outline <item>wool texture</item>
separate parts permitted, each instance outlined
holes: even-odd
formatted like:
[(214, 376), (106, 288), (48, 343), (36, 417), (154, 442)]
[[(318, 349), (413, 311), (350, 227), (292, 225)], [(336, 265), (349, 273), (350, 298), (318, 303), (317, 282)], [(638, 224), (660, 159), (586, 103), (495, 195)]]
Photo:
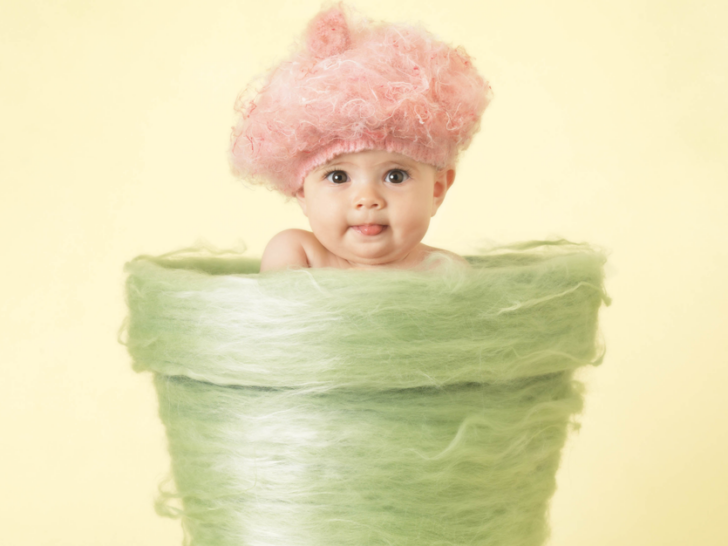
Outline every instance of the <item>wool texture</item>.
[(242, 177), (263, 183), (288, 195), (294, 195), (308, 172), (340, 154), (375, 149), (399, 153), (438, 168), (455, 163), (459, 152), (467, 148), (479, 127), (481, 116), (491, 98), (490, 85), (478, 73), (470, 57), (462, 48), (449, 46), (424, 29), (413, 25), (377, 23), (358, 15), (344, 4), (340, 3), (315, 15), (291, 55), (265, 75), (259, 85), (247, 87), (235, 104), (239, 117), (231, 135), (230, 160), (234, 172)]
[(466, 544), (488, 546), (538, 546), (548, 537), (547, 507), (554, 490), (561, 449), (583, 401), (582, 386), (572, 377), (577, 367), (600, 363), (604, 352), (597, 335), (598, 309), (608, 298), (603, 287), (603, 254), (585, 245), (556, 241), (518, 244), (468, 258), (470, 269), (448, 264), (434, 271), (368, 271), (304, 269), (258, 273), (259, 261), (242, 258), (181, 254), (155, 258), (143, 255), (128, 264), (127, 298), (130, 311), (125, 340), (137, 371), (153, 371), (171, 454), (174, 490), (160, 497), (159, 512), (181, 516), (189, 543), (196, 546), (450, 546)]

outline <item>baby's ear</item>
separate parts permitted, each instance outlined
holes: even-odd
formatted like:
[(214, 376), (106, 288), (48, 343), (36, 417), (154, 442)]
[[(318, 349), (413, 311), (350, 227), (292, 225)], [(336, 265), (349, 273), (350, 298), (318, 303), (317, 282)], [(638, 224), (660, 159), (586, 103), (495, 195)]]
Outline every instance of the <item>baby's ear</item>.
[(304, 215), (307, 216), (307, 212), (303, 185), (301, 185), (301, 187), (296, 191), (295, 196), (301, 208)]
[(433, 208), (432, 217), (434, 215), (444, 200), (447, 192), (454, 182), (456, 173), (454, 166), (448, 166), (435, 172), (435, 182), (433, 192)]

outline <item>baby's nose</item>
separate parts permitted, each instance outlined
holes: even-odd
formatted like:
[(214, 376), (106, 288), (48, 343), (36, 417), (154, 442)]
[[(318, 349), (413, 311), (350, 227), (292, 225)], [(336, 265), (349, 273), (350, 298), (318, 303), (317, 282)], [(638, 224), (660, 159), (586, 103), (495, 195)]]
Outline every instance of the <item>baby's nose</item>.
[(381, 209), (384, 205), (384, 199), (377, 191), (368, 184), (365, 184), (357, 193), (354, 201), (356, 209)]

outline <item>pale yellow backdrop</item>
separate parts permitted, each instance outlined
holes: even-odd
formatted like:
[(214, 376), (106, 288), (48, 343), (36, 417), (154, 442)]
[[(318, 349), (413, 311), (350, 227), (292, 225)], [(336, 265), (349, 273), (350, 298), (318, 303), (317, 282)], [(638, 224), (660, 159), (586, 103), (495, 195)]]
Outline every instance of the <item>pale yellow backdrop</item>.
[[(437, 0), (359, 0), (355, 5), (374, 18), (418, 21), (449, 42), (463, 45), (492, 83), (496, 97), (485, 116), (482, 131), (462, 161), (456, 182), (426, 241), (467, 254), (486, 243), (558, 236), (595, 243), (609, 250), (608, 289), (615, 303), (602, 314), (608, 353), (604, 365), (585, 374), (590, 389), (581, 432), (567, 446), (552, 507), (553, 546), (723, 546), (728, 544), (728, 291), (725, 278), (728, 270), (728, 140), (726, 3), (722, 1), (607, 0), (489, 1)], [(156, 517), (151, 506), (156, 486), (169, 466), (149, 376), (135, 375), (115, 335), (124, 316), (122, 263), (140, 253), (162, 253), (204, 239), (222, 248), (245, 243), (255, 256), (278, 229), (307, 226), (296, 206), (269, 192), (247, 188), (230, 176), (225, 155), (236, 93), (248, 80), (284, 55), (292, 39), (319, 8), (319, 0), (62, 1), (0, 0), (0, 229), (3, 237), (0, 291), (0, 542), (20, 546), (160, 546), (181, 544), (180, 523)]]

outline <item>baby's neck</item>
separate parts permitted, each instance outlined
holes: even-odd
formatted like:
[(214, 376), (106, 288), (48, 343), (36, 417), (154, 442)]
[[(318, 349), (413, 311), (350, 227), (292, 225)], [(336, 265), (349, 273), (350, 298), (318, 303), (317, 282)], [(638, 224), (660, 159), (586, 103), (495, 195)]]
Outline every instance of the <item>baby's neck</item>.
[(359, 262), (345, 259), (329, 252), (332, 262), (327, 265), (321, 265), (311, 264), (311, 267), (331, 267), (343, 269), (372, 270), (397, 269), (404, 270), (431, 270), (448, 263), (454, 263), (461, 266), (469, 267), (468, 262), (457, 254), (438, 248), (420, 243), (407, 254), (400, 259), (392, 262), (376, 263)]
[(336, 256), (345, 265), (341, 268), (367, 270), (394, 269), (416, 269), (420, 268), (430, 254), (440, 250), (420, 243), (408, 253), (394, 261), (388, 262), (373, 262), (349, 260)]

